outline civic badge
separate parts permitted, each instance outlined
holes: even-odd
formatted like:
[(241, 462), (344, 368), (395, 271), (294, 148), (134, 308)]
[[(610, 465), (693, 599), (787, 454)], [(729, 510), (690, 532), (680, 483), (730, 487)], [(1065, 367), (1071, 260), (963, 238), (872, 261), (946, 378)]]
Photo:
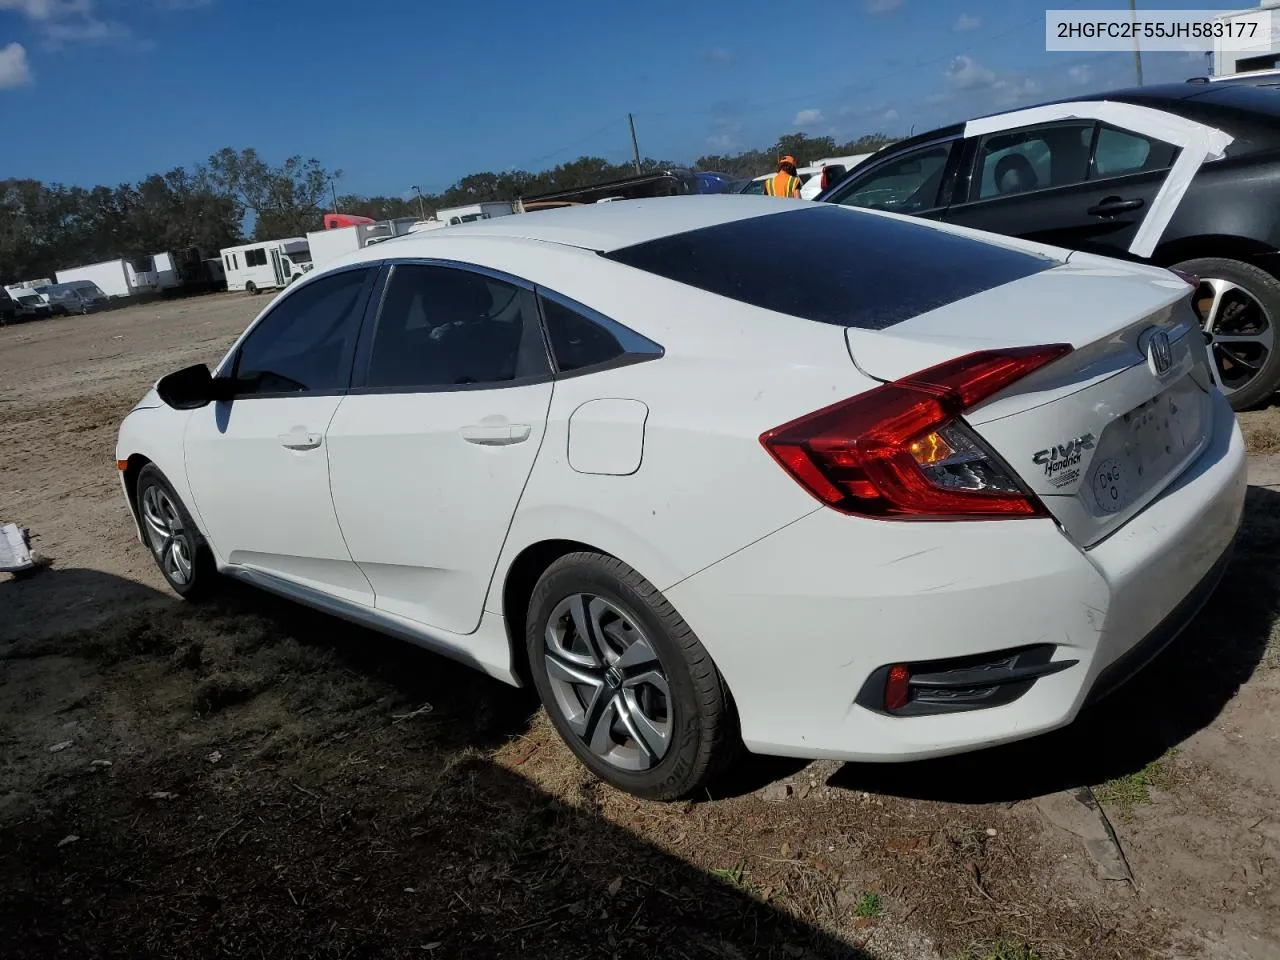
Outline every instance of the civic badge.
[(1167, 333), (1159, 329), (1155, 329), (1148, 340), (1146, 349), (1149, 366), (1153, 373), (1158, 376), (1162, 376), (1169, 372), (1172, 365), (1172, 354), (1171, 347)]

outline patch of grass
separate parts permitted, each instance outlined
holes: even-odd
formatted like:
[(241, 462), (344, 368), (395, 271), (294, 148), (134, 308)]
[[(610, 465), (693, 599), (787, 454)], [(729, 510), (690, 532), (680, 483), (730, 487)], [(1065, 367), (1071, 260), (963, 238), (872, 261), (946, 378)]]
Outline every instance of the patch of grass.
[(252, 674), (215, 674), (204, 681), (196, 688), (193, 699), (195, 710), (201, 714), (209, 714), (251, 700), (270, 685), (270, 681), (260, 676)]
[(711, 875), (736, 888), (745, 890), (750, 888), (750, 882), (747, 878), (745, 866), (745, 861), (739, 861), (735, 866), (727, 868), (714, 868), (709, 871)]
[(1041, 954), (1031, 946), (1021, 941), (1001, 938), (981, 944), (972, 946), (961, 955), (957, 960), (1041, 960)]
[(883, 912), (883, 908), (879, 894), (872, 892), (864, 892), (860, 896), (854, 906), (853, 911), (855, 917), (864, 918), (878, 918)]
[(1177, 777), (1170, 762), (1178, 754), (1175, 748), (1147, 764), (1140, 770), (1109, 780), (1093, 789), (1096, 800), (1115, 806), (1122, 820), (1127, 821), (1131, 818), (1134, 806), (1151, 803), (1149, 788), (1170, 789), (1177, 785)]

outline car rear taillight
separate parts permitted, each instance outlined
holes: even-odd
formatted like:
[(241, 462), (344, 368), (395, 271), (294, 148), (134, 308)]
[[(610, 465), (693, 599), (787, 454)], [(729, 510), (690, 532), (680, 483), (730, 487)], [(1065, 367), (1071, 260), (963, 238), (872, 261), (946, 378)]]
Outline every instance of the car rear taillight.
[(1188, 272), (1175, 268), (1168, 268), (1170, 272), (1177, 276), (1190, 286), (1194, 291), (1199, 288), (1201, 281), (1199, 277)]
[(960, 419), (963, 412), (1038, 369), (1071, 352), (1070, 344), (1051, 345), (976, 352), (947, 362), (835, 404), (762, 434), (759, 440), (784, 469), (818, 500), (842, 512), (869, 517), (900, 519), (981, 519), (1048, 515), (1044, 507)]

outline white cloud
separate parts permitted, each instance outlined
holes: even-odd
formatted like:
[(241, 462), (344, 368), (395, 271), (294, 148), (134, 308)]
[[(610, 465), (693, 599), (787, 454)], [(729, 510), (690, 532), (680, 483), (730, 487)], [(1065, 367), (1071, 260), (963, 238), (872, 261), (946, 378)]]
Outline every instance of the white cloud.
[(953, 27), (953, 31), (958, 32), (967, 32), (977, 29), (981, 24), (981, 19), (977, 16), (966, 13), (962, 13), (957, 20)]
[(721, 48), (712, 48), (705, 51), (701, 54), (702, 59), (709, 63), (721, 65), (731, 65), (733, 62), (733, 56), (728, 50)]
[(57, 49), (76, 44), (111, 45), (137, 49), (146, 48), (149, 44), (136, 40), (130, 27), (122, 23), (97, 17), (94, 12), (95, 0), (0, 0), (0, 10), (11, 10), (23, 15), (37, 26), (46, 47)]
[(998, 93), (998, 101), (1002, 104), (1010, 104), (1029, 99), (1040, 93), (1041, 88), (1039, 83), (1032, 78), (1024, 75), (1010, 75), (997, 78), (991, 85), (992, 89)]
[(88, 14), (92, 5), (92, 0), (0, 0), (0, 10), (11, 10), (24, 14), (27, 18), (37, 21), (46, 21), (74, 15)]
[(866, 12), (872, 14), (882, 14), (891, 12), (903, 6), (905, 0), (863, 0), (863, 5)]
[(793, 124), (799, 127), (811, 126), (823, 122), (825, 119), (820, 109), (810, 109), (800, 110), (794, 117)]
[(1067, 72), (1068, 77), (1072, 84), (1083, 86), (1087, 85), (1092, 81), (1093, 75), (1092, 67), (1088, 64), (1078, 64), (1070, 67)]
[(889, 109), (883, 114), (882, 119), (887, 122), (892, 122), (897, 121), (900, 117), (899, 112), (895, 109)]
[(966, 54), (954, 57), (945, 74), (948, 83), (954, 88), (963, 90), (974, 89), (991, 86), (996, 80), (996, 74)]
[(12, 89), (30, 84), (32, 79), (25, 48), (21, 44), (14, 42), (0, 49), (0, 90)]

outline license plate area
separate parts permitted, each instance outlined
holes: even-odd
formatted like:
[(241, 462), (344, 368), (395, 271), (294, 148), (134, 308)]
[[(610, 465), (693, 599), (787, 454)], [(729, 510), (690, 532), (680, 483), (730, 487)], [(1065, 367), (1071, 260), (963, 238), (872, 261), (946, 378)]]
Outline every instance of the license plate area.
[(1108, 519), (1127, 512), (1159, 490), (1200, 452), (1205, 442), (1206, 394), (1190, 375), (1181, 378), (1161, 393), (1112, 421), (1103, 433), (1091, 462), (1086, 481), (1078, 494), (1093, 517)]

